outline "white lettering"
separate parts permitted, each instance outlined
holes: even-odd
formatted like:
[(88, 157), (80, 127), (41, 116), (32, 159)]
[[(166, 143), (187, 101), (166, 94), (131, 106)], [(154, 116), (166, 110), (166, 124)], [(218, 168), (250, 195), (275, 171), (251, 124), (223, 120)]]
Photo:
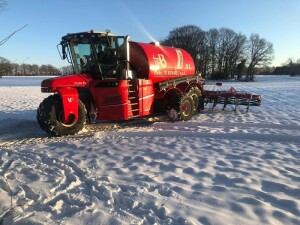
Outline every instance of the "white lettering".
[(156, 58), (153, 54), (153, 59), (156, 66), (163, 68), (166, 68), (167, 64), (167, 63), (163, 54), (157, 54)]
[(185, 69), (192, 69), (191, 65), (190, 64), (186, 64)]
[(183, 55), (181, 51), (182, 50), (176, 49), (177, 57), (178, 58), (177, 65), (177, 69), (182, 69), (183, 67)]

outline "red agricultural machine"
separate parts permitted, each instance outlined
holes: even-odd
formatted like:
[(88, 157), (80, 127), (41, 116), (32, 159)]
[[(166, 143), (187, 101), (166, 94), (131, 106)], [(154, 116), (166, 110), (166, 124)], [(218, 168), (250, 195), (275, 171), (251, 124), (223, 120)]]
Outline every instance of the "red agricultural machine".
[[(44, 80), (41, 84), (41, 91), (47, 93), (51, 92), (56, 94), (51, 95), (42, 102), (37, 111), (37, 120), (41, 128), (52, 136), (72, 135), (83, 129), (85, 123), (92, 120), (113, 121), (119, 121), (152, 115), (159, 112), (166, 112), (170, 120), (189, 120), (197, 112), (204, 109), (204, 101), (218, 103), (221, 97), (215, 96), (216, 92), (208, 92), (203, 89), (204, 81), (200, 75), (195, 75), (195, 66), (191, 57), (184, 49), (162, 46), (156, 43), (147, 44), (129, 41), (129, 36), (120, 36), (114, 35), (109, 32), (91, 32), (74, 33), (63, 36), (60, 44), (62, 48), (62, 57), (72, 63), (74, 74)], [(251, 105), (260, 104), (260, 96), (249, 96), (245, 94), (240, 96)], [(236, 100), (232, 102), (225, 96), (224, 104), (239, 104)]]

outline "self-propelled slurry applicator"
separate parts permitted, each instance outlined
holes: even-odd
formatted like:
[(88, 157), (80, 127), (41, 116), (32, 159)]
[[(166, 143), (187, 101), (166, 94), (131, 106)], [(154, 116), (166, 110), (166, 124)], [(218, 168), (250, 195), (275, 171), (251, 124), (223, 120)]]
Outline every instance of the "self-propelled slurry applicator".
[(172, 47), (162, 46), (155, 42), (149, 44), (130, 41), (130, 37), (114, 35), (109, 32), (101, 32), (92, 31), (68, 34), (63, 37), (60, 44), (62, 48), (61, 55), (63, 59), (67, 59), (73, 66), (74, 74), (47, 79), (41, 82), (41, 92), (54, 93), (42, 101), (37, 111), (37, 120), (41, 128), (51, 135), (55, 136), (72, 135), (82, 130), (86, 122), (92, 120), (106, 120), (114, 121), (129, 120), (135, 118), (149, 116), (159, 112), (165, 112), (171, 120), (189, 120), (197, 112), (204, 108), (204, 103), (210, 101), (217, 103), (238, 105), (239, 101), (249, 105), (259, 105), (261, 101), (260, 96), (243, 93), (239, 93), (234, 90), (222, 92), (204, 90), (204, 79), (199, 75), (195, 75), (195, 65), (192, 58), (185, 50)]

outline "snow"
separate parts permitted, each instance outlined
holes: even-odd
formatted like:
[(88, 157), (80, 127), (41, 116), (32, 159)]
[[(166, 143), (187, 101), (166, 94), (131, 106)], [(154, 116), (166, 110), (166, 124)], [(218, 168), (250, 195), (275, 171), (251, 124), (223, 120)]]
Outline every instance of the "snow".
[[(212, 110), (210, 106), (187, 122), (167, 122), (164, 117), (150, 118), (156, 122), (123, 126), (119, 129), (109, 124), (95, 124), (75, 136), (49, 138), (37, 125), (35, 117), (39, 104), (47, 95), (40, 92), (39, 83), (44, 78), (13, 78), (3, 77), (0, 81), (0, 223), (5, 224), (50, 224), (78, 225), (82, 224), (169, 224), (197, 224), (210, 225), (233, 224), (300, 224), (300, 113), (299, 94), (300, 78), (285, 76), (258, 76), (255, 82), (227, 82), (225, 86), (260, 94), (263, 98), (262, 107), (251, 107), (247, 114), (246, 107), (240, 105), (235, 113), (233, 106), (228, 106), (223, 112), (221, 105)], [(101, 129), (104, 125), (109, 129)]]

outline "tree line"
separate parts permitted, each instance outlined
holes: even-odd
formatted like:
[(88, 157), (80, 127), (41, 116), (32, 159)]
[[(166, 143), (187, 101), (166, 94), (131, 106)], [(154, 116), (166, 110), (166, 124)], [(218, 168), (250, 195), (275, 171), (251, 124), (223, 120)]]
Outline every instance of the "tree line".
[(300, 59), (296, 60), (290, 58), (284, 65), (280, 67), (276, 67), (273, 71), (272, 73), (276, 75), (285, 74), (293, 76), (300, 75)]
[(274, 55), (273, 44), (256, 34), (251, 34), (248, 38), (244, 35), (236, 32), (229, 28), (211, 29), (208, 31), (203, 31), (200, 27), (193, 25), (187, 25), (171, 30), (169, 34), (162, 42), (163, 44), (184, 49), (190, 53), (196, 65), (197, 72), (201, 73), (203, 77), (215, 79), (225, 79), (234, 78), (235, 74), (239, 80), (244, 74), (247, 80), (253, 80), (256, 68), (266, 66), (271, 63)]
[(0, 76), (26, 76), (31, 75), (29, 76), (42, 75), (54, 75), (71, 74), (73, 71), (72, 66), (68, 66), (60, 68), (57, 68), (50, 64), (46, 65), (28, 64), (23, 63), (21, 64), (14, 63), (3, 57), (0, 57)]
[[(250, 81), (254, 81), (254, 74), (285, 74), (295, 75), (300, 74), (300, 59), (296, 61), (289, 59), (288, 63), (280, 67), (272, 68), (267, 66), (271, 63), (274, 56), (273, 44), (256, 34), (251, 34), (249, 38), (240, 33), (238, 33), (228, 28), (212, 29), (205, 31), (198, 27), (193, 25), (187, 25), (171, 30), (166, 38), (161, 41), (163, 45), (173, 46), (184, 49), (191, 55), (195, 63), (197, 73), (201, 73), (203, 77), (210, 79), (245, 79)], [(10, 61), (4, 57), (0, 57), (0, 76), (10, 76), (15, 75), (19, 76), (34, 75), (54, 75), (69, 74), (73, 73), (72, 66), (57, 68), (49, 64), (47, 65), (27, 64), (23, 63), (19, 64)]]

